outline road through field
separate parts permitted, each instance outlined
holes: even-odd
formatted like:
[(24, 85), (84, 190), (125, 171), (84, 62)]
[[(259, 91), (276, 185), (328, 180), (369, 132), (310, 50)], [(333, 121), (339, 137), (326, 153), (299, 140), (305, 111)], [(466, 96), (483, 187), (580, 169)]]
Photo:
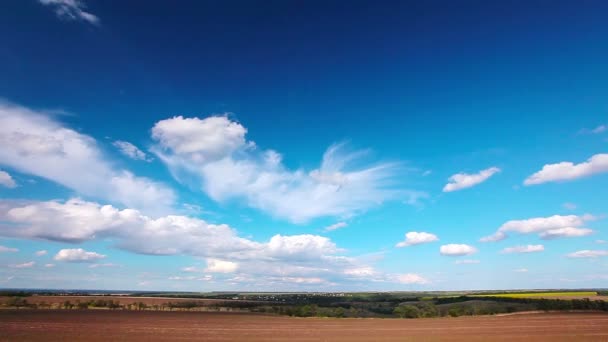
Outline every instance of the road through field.
[(234, 341), (390, 341), (399, 340), (434, 341), (438, 340), (467, 341), (512, 340), (527, 341), (570, 341), (575, 340), (608, 341), (608, 314), (582, 313), (559, 313), (519, 315), (501, 317), (491, 316), (421, 319), (347, 319), (325, 318), (299, 318), (245, 314), (217, 313), (126, 311), (84, 310), (0, 310), (0, 341), (61, 341), (136, 341), (169, 340)]

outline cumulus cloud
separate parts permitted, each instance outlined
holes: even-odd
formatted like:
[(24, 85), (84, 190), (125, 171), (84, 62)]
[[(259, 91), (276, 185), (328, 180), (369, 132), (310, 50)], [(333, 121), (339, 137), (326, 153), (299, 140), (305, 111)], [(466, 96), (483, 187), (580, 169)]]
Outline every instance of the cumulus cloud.
[(330, 225), (324, 228), (324, 232), (328, 232), (340, 229), (341, 228), (347, 227), (349, 225), (345, 222), (337, 222), (337, 223)]
[(406, 284), (428, 284), (429, 280), (417, 274), (410, 273), (406, 274), (397, 275), (396, 278), (399, 283)]
[(504, 249), (500, 252), (504, 254), (519, 253), (531, 253), (544, 251), (544, 246), (542, 245), (523, 245), (521, 246), (517, 246), (504, 248)]
[(40, 251), (36, 251), (35, 254), (37, 256), (43, 256), (47, 254), (48, 252), (45, 250), (38, 250)]
[(129, 142), (125, 141), (118, 140), (113, 142), (113, 146), (115, 146), (121, 153), (130, 158), (134, 160), (151, 161), (147, 156), (146, 153), (141, 150), (136, 146)]
[(22, 172), (42, 177), (74, 190), (83, 195), (100, 198), (151, 213), (168, 213), (175, 200), (175, 194), (171, 189), (162, 184), (143, 177), (138, 177), (127, 170), (120, 169), (105, 157), (94, 139), (62, 125), (44, 114), (21, 107), (0, 102), (0, 162)]
[[(207, 262), (207, 268), (185, 267), (182, 272), (213, 272), (221, 275), (231, 273), (240, 278), (266, 279), (262, 286), (274, 286), (276, 282), (296, 284), (312, 284), (303, 280), (298, 283), (297, 278), (312, 279), (316, 278), (328, 280), (325, 284), (343, 281), (368, 281), (369, 275), (382, 277), (363, 259), (341, 255), (344, 251), (328, 238), (315, 235), (274, 235), (269, 240), (260, 242), (238, 236), (237, 232), (226, 224), (212, 224), (197, 218), (175, 215), (151, 218), (134, 209), (118, 209), (110, 205), (102, 205), (77, 199), (64, 201), (27, 202), (0, 200), (0, 235), (28, 239), (40, 239), (70, 243), (78, 243), (99, 239), (111, 241), (119, 248), (141, 254), (164, 255), (188, 255), (205, 258)], [(61, 251), (58, 255), (61, 260), (96, 259), (92, 252), (76, 249)]]
[(396, 244), (396, 247), (399, 248), (410, 246), (427, 243), (434, 242), (439, 240), (437, 236), (433, 234), (424, 232), (409, 232), (405, 234), (405, 240), (400, 242)]
[(541, 217), (522, 220), (512, 220), (505, 223), (493, 234), (489, 236), (480, 239), (481, 242), (493, 242), (502, 240), (506, 238), (508, 232), (515, 232), (521, 234), (528, 234), (535, 233), (544, 239), (550, 239), (562, 237), (570, 237), (585, 236), (593, 233), (593, 230), (581, 227), (585, 222), (596, 219), (591, 215), (584, 215), (580, 216), (574, 215), (554, 215), (549, 217)]
[(460, 256), (469, 255), (473, 254), (477, 252), (476, 248), (472, 246), (464, 244), (449, 244), (440, 246), (440, 254), (446, 256)]
[(575, 252), (568, 254), (567, 253), (567, 257), (574, 258), (596, 258), (604, 256), (608, 256), (608, 250), (583, 250)]
[(19, 250), (20, 249), (8, 247), (0, 245), (0, 253), (13, 252), (18, 252)]
[(570, 162), (562, 162), (554, 164), (550, 164), (544, 165), (542, 169), (530, 176), (524, 181), (524, 185), (534, 185), (549, 182), (562, 182), (590, 176), (596, 174), (608, 172), (608, 154), (596, 154), (584, 162), (577, 164)]
[(100, 22), (99, 18), (93, 14), (85, 10), (86, 6), (82, 0), (38, 0), (42, 5), (49, 6), (54, 8), (55, 13), (59, 18), (63, 20), (74, 21), (84, 21), (97, 26)]
[(0, 170), (0, 186), (3, 186), (9, 188), (14, 188), (18, 185), (16, 183), (10, 174), (5, 171)]
[(33, 261), (28, 262), (19, 264), (17, 264), (9, 265), (10, 268), (15, 268), (20, 269), (27, 268), (31, 268), (35, 266), (35, 262)]
[(448, 180), (450, 181), (445, 185), (442, 192), (449, 192), (456, 191), (471, 187), (481, 183), (485, 181), (495, 174), (501, 171), (498, 167), (490, 167), (490, 168), (482, 170), (479, 172), (474, 174), (460, 173), (452, 175)]
[(95, 262), (106, 257), (107, 256), (94, 252), (85, 251), (85, 250), (81, 248), (75, 249), (62, 249), (54, 256), (54, 260), (68, 262)]
[(165, 163), (178, 181), (187, 182), (195, 181), (195, 186), (200, 188), (215, 201), (238, 199), (243, 200), (250, 206), (297, 223), (302, 223), (314, 218), (327, 216), (348, 217), (389, 200), (404, 197), (409, 197), (418, 192), (394, 190), (400, 165), (392, 163), (363, 164), (362, 159), (367, 153), (363, 151), (348, 152), (344, 144), (332, 145), (324, 154), (319, 168), (307, 171), (303, 169), (290, 170), (282, 162), (282, 156), (276, 151), (259, 149), (255, 143), (246, 139), (247, 129), (239, 123), (232, 121), (226, 116), (215, 116), (202, 119), (179, 116), (157, 122), (152, 130), (152, 138), (158, 142), (151, 150)]
[(238, 263), (217, 259), (210, 258), (206, 260), (207, 264), (206, 272), (215, 273), (234, 273), (238, 268)]

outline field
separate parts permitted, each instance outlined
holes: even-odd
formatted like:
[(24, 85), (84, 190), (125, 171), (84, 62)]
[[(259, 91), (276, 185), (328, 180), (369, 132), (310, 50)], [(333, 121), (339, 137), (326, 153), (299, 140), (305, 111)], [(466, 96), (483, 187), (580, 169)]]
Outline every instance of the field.
[(347, 341), (432, 340), (472, 341), (500, 340), (552, 341), (585, 340), (608, 340), (608, 315), (591, 313), (543, 314), (522, 314), (502, 316), (488, 316), (405, 320), (401, 319), (362, 319), (302, 318), (226, 313), (108, 311), (46, 310), (0, 310), (0, 341), (25, 340), (57, 341), (61, 340), (80, 341), (137, 341), (152, 340), (273, 341)]
[(604, 300), (608, 297), (604, 296), (598, 296), (596, 291), (578, 291), (570, 292), (564, 291), (566, 292), (517, 292), (505, 293), (493, 294), (473, 295), (469, 295), (472, 297), (489, 297), (512, 298), (536, 298), (559, 299), (582, 299), (587, 298), (591, 300)]

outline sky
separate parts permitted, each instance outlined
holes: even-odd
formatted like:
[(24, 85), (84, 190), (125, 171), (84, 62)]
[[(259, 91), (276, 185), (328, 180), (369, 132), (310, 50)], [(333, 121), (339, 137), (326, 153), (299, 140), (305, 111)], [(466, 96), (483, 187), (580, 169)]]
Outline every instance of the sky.
[(607, 3), (603, 1), (347, 1), (177, 1), (8, 0), (0, 15), (0, 288), (99, 289), (173, 291), (383, 291), (607, 287), (608, 275), (608, 76)]

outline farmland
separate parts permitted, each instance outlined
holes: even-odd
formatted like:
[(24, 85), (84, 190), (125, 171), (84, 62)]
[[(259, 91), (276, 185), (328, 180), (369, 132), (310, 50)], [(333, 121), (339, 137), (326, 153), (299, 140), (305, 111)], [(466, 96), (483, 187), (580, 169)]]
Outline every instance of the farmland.
[(364, 319), (304, 318), (248, 314), (222, 313), (88, 310), (22, 310), (0, 310), (0, 340), (46, 340), (96, 341), (107, 340), (119, 341), (156, 340), (200, 340), (233, 341), (246, 339), (250, 341), (309, 341), (330, 340), (335, 341), (440, 340), (466, 341), (503, 340), (563, 341), (572, 340), (608, 340), (608, 315), (595, 313), (553, 313), (425, 319), (408, 320), (396, 319)]

